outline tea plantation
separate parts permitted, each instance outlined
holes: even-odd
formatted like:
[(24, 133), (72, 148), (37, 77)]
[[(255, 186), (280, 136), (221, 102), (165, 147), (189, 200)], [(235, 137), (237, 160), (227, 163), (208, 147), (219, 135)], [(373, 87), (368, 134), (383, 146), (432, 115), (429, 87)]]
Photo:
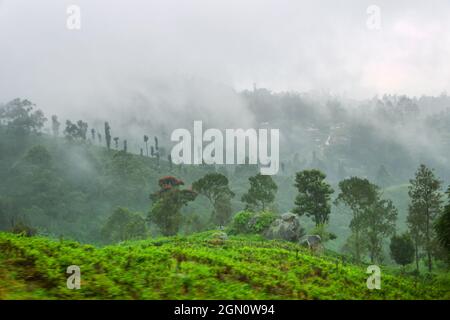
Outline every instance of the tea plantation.
[[(215, 237), (214, 230), (185, 237), (175, 237), (129, 242), (103, 247), (81, 244), (77, 242), (39, 237), (28, 237), (0, 232), (0, 299), (450, 299), (448, 278), (417, 279), (411, 276), (392, 274), (382, 268), (381, 290), (368, 290), (366, 283), (366, 266), (351, 265), (336, 255), (312, 253), (300, 246), (287, 242), (263, 240), (257, 237), (231, 237), (225, 240)], [(71, 265), (78, 265), (81, 271), (81, 289), (72, 290), (67, 289), (67, 268)]]

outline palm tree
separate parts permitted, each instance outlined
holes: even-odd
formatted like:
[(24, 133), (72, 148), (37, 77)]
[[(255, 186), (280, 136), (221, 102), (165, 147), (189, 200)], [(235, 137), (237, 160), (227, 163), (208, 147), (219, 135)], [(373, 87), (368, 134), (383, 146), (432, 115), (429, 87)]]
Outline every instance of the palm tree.
[(146, 135), (144, 135), (144, 140), (146, 147), (146, 153), (147, 157), (149, 156), (148, 149), (148, 143), (149, 137)]

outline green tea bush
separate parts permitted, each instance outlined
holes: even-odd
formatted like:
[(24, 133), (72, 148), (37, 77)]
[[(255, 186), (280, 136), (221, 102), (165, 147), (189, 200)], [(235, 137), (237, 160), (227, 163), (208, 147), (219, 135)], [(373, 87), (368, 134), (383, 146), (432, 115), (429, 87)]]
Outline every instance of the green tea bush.
[[(365, 266), (337, 263), (335, 258), (324, 256), (315, 256), (297, 244), (275, 240), (268, 241), (254, 236), (231, 236), (220, 246), (211, 243), (210, 239), (219, 233), (213, 231), (186, 237), (182, 236), (126, 242), (101, 248), (64, 240), (59, 241), (41, 237), (27, 237), (0, 232), (0, 268), (2, 275), (0, 279), (0, 299), (213, 299), (450, 299), (448, 288), (449, 277), (423, 279), (392, 274), (385, 270), (382, 277), (382, 290), (368, 290), (366, 284), (367, 276)], [(66, 288), (67, 267), (71, 265), (78, 265), (81, 271), (81, 289), (70, 290)]]
[(15, 223), (11, 229), (11, 232), (15, 234), (18, 234), (23, 235), (29, 237), (35, 236), (37, 233), (37, 229), (34, 228), (28, 225), (21, 221)]
[(250, 221), (251, 218), (253, 217), (254, 213), (249, 211), (241, 211), (237, 213), (234, 215), (230, 228), (230, 233), (235, 234), (241, 234), (249, 233), (249, 230), (248, 225)]
[(231, 224), (229, 232), (232, 234), (260, 234), (264, 232), (271, 224), (276, 218), (276, 216), (274, 213), (266, 211), (259, 212), (243, 211), (239, 211), (234, 217)]
[(256, 233), (260, 233), (264, 232), (267, 228), (269, 228), (272, 223), (276, 218), (276, 216), (273, 212), (264, 211), (262, 212), (256, 213), (251, 219), (249, 222), (249, 228), (252, 232)]

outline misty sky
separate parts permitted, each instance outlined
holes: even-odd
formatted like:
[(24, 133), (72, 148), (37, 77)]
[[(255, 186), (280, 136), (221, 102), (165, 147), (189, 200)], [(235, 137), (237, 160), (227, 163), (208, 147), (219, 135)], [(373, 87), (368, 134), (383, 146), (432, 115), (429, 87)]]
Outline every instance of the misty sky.
[[(227, 100), (227, 105), (239, 106), (230, 93), (214, 87), (214, 83), (225, 84), (237, 90), (251, 88), (254, 82), (260, 87), (266, 87), (276, 91), (295, 90), (299, 91), (324, 90), (349, 97), (364, 98), (387, 92), (412, 95), (437, 95), (450, 88), (450, 0), (412, 1), (375, 1), (353, 0), (344, 1), (228, 0), (224, 1), (202, 0), (153, 1), (123, 0), (0, 0), (0, 102), (5, 102), (17, 97), (27, 98), (53, 111), (68, 108), (94, 113), (99, 111), (93, 105), (112, 105), (118, 110), (134, 99), (173, 99), (170, 103), (181, 103), (191, 99), (192, 88), (197, 101), (199, 95), (204, 104), (211, 104), (218, 108)], [(66, 28), (66, 9), (72, 3), (81, 7), (81, 31), (71, 31)], [(365, 24), (368, 18), (367, 7), (373, 4), (381, 8), (381, 31), (369, 30)], [(185, 79), (194, 81), (186, 88)], [(201, 83), (210, 83), (205, 89)]]

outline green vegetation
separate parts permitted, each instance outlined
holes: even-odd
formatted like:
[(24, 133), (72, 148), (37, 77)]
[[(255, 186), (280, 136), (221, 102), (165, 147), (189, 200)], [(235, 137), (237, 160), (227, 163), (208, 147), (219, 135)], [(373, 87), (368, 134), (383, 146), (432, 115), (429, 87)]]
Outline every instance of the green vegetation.
[[(450, 263), (450, 204), (447, 204), (444, 209), (444, 211), (441, 216), (437, 220), (435, 226), (437, 237), (439, 243), (446, 251), (445, 255)], [(450, 186), (446, 193), (450, 199)]]
[(214, 209), (211, 216), (214, 223), (218, 225), (224, 225), (228, 223), (232, 214), (231, 204), (230, 200), (234, 197), (234, 193), (230, 190), (228, 178), (224, 175), (220, 173), (207, 173), (204, 177), (193, 183), (192, 187), (194, 191), (205, 196), (211, 203)]
[[(428, 280), (383, 273), (382, 290), (367, 290), (365, 267), (346, 264), (339, 259), (323, 256), (315, 256), (299, 246), (288, 242), (268, 241), (253, 237), (233, 237), (220, 243), (211, 241), (212, 231), (185, 237), (160, 238), (146, 241), (131, 242), (100, 248), (63, 240), (58, 241), (40, 237), (29, 238), (0, 232), (0, 299), (174, 299), (450, 299), (447, 279)], [(68, 290), (66, 286), (66, 268), (74, 263), (81, 268), (81, 290)]]
[(339, 184), (340, 192), (336, 200), (337, 204), (342, 203), (351, 209), (353, 216), (349, 226), (353, 233), (349, 243), (356, 261), (360, 261), (362, 255), (365, 250), (369, 251), (370, 260), (373, 264), (376, 261), (380, 262), (382, 260), (383, 244), (383, 240), (385, 236), (389, 236), (395, 232), (395, 225), (397, 217), (397, 210), (391, 200), (383, 199), (379, 187), (371, 183), (366, 179), (362, 179), (355, 177), (343, 180)]
[(180, 190), (179, 186), (184, 185), (184, 182), (171, 176), (167, 176), (160, 179), (159, 182), (160, 189), (149, 197), (154, 201), (154, 203), (149, 214), (149, 220), (157, 225), (163, 235), (174, 235), (178, 233), (181, 224), (182, 216), (179, 210), (189, 202), (195, 200), (197, 194), (191, 190)]
[(299, 193), (296, 198), (295, 203), (296, 207), (292, 211), (299, 215), (305, 215), (312, 218), (314, 220), (316, 227), (328, 223), (331, 210), (330, 202), (331, 196), (334, 192), (330, 185), (325, 181), (326, 175), (318, 170), (306, 170), (296, 174), (296, 180), (295, 187), (298, 189)]
[(229, 232), (233, 234), (261, 234), (268, 229), (272, 222), (276, 219), (276, 215), (274, 213), (267, 211), (258, 212), (246, 211), (244, 210), (236, 213), (230, 225)]
[[(449, 204), (444, 205), (441, 182), (432, 169), (422, 164), (409, 184), (389, 185), (394, 181), (405, 182), (378, 163), (379, 180), (343, 175), (348, 171), (365, 173), (357, 168), (338, 163), (342, 177), (339, 181), (325, 174), (327, 168), (314, 151), (311, 168), (281, 165), (282, 173), (275, 176), (258, 175), (257, 166), (242, 165), (231, 168), (227, 166), (174, 164), (156, 135), (152, 141), (146, 134), (139, 154), (130, 153), (128, 140), (118, 137), (108, 122), (104, 122), (104, 139), (98, 128), (91, 128), (82, 120), (65, 122), (64, 138), (60, 137), (60, 122), (56, 116), (51, 117), (51, 135), (42, 131), (47, 118), (30, 101), (17, 99), (0, 107), (0, 230), (8, 232), (0, 235), (0, 298), (196, 298), (381, 299), (448, 298), (449, 236)], [(383, 290), (370, 292), (365, 286), (365, 266), (370, 261), (383, 267)], [(83, 290), (74, 292), (64, 289), (65, 267), (78, 264), (82, 270), (84, 285)], [(370, 180), (387, 187), (382, 189)], [(313, 245), (308, 239), (316, 239)]]
[(143, 218), (143, 214), (130, 212), (128, 209), (118, 207), (114, 212), (108, 219), (105, 225), (102, 230), (102, 237), (108, 242), (117, 242), (129, 240), (134, 239), (145, 238), (147, 235), (147, 231), (145, 219)]
[(243, 195), (241, 200), (246, 204), (246, 209), (255, 210), (260, 210), (264, 211), (267, 207), (269, 205), (274, 202), (276, 193), (278, 188), (271, 176), (258, 174), (257, 175), (249, 178), (250, 186), (248, 192)]
[(408, 223), (416, 248), (416, 260), (418, 260), (418, 253), (419, 247), (423, 247), (427, 257), (427, 262), (428, 272), (432, 271), (433, 260), (432, 257), (436, 242), (432, 240), (435, 238), (433, 227), (433, 223), (440, 214), (442, 209), (441, 205), (442, 203), (440, 190), (441, 186), (441, 182), (436, 178), (432, 170), (421, 164), (417, 172), (414, 179), (410, 181), (409, 195), (411, 199), (411, 203), (409, 207)]
[(406, 234), (406, 233), (400, 236), (395, 236), (391, 238), (390, 249), (392, 258), (396, 261), (395, 262), (403, 266), (410, 264), (414, 261), (414, 244), (409, 235), (410, 234)]

